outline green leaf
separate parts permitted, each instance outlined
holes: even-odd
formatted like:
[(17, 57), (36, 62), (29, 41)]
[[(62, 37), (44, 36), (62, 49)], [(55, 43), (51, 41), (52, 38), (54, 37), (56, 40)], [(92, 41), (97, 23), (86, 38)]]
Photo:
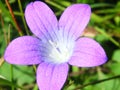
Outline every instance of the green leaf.
[(10, 64), (9, 64), (5, 62), (5, 64), (4, 62), (0, 68), (0, 75), (4, 76), (6, 79), (10, 81), (11, 80), (10, 75), (11, 71), (10, 73), (11, 69), (10, 71)]
[[(17, 83), (18, 85), (29, 84), (35, 81), (35, 75), (32, 67), (28, 66), (25, 66), (13, 65), (13, 80), (17, 81)], [(11, 76), (10, 72), (11, 74), (10, 64), (9, 64), (5, 62), (0, 68), (0, 75), (4, 76), (6, 79), (10, 81), (11, 79), (11, 77), (10, 74)]]
[(17, 88), (21, 88), (23, 90), (23, 88), (19, 86), (14, 83), (13, 83), (6, 79), (0, 77), (0, 85), (5, 86), (13, 86)]
[(115, 75), (119, 75), (120, 73), (120, 63), (112, 63), (109, 67), (111, 71), (111, 73)]
[(0, 77), (0, 85), (6, 85), (10, 86), (13, 85), (9, 80), (5, 79)]
[(78, 72), (79, 71), (79, 67), (75, 66), (72, 66), (72, 71), (74, 72)]
[(103, 35), (102, 34), (98, 34), (95, 38), (97, 42), (98, 41), (100, 43), (104, 42), (105, 41), (109, 39), (107, 38)]
[(116, 16), (114, 19), (115, 22), (118, 27), (120, 24), (120, 16)]
[(119, 62), (120, 62), (120, 49), (116, 50), (113, 52), (112, 60)]
[(29, 66), (20, 66), (16, 65), (16, 67), (15, 65), (13, 71), (14, 75), (14, 79), (16, 79), (18, 84), (18, 85), (29, 84), (33, 82), (34, 80), (35, 82), (35, 75), (33, 71), (33, 68)]
[(113, 5), (112, 4), (104, 3), (95, 3), (91, 5), (91, 8), (95, 8), (102, 7), (107, 7), (112, 6), (113, 8)]

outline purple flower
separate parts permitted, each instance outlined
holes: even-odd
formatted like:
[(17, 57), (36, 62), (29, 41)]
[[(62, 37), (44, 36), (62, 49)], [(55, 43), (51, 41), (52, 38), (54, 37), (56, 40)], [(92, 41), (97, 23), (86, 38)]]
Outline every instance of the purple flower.
[(107, 61), (107, 57), (103, 49), (97, 42), (92, 39), (85, 37), (79, 37), (85, 28), (87, 24), (89, 21), (91, 13), (91, 9), (89, 5), (85, 4), (75, 4), (71, 6), (68, 7), (63, 13), (58, 22), (57, 19), (55, 15), (51, 10), (45, 3), (38, 1), (31, 3), (27, 5), (25, 12), (25, 15), (26, 21), (30, 29), (36, 36), (23, 36), (16, 39), (11, 42), (6, 49), (4, 57), (6, 61), (12, 64), (29, 65), (35, 64), (39, 64), (38, 68), (37, 69), (37, 74), (36, 79), (37, 77), (37, 83), (40, 89), (41, 90), (60, 90), (65, 82), (66, 80), (69, 68), (68, 64), (73, 65), (80, 67), (91, 67), (100, 65), (106, 62)]

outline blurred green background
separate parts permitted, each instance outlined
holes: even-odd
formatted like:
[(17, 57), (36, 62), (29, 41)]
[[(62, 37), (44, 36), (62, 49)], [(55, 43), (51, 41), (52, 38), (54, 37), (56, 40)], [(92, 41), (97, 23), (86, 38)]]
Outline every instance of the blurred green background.
[[(40, 0), (42, 1), (49, 5), (50, 8), (54, 11), (58, 18), (58, 20), (60, 16), (66, 7), (70, 6), (72, 4), (81, 3), (85, 3), (90, 5), (92, 9), (92, 13), (90, 21), (88, 25), (83, 34), (83, 36), (85, 36), (93, 38), (100, 43), (105, 50), (108, 57), (108, 62), (105, 64), (101, 66), (90, 68), (82, 68), (74, 67), (70, 66), (70, 70), (69, 73), (68, 78), (63, 88), (63, 90), (120, 90), (120, 0)], [(5, 1), (9, 1), (9, 4), (16, 20), (16, 23), (13, 19), (10, 13), (10, 11), (7, 4), (4, 0), (0, 0), (0, 90), (38, 90), (38, 88), (36, 84), (35, 75), (35, 67), (37, 66), (25, 66), (11, 65), (5, 62), (3, 58), (4, 53), (5, 49), (9, 42), (18, 37), (24, 35), (32, 35), (27, 26), (24, 17), (24, 12), (26, 5), (30, 2), (36, 0), (7, 0)]]

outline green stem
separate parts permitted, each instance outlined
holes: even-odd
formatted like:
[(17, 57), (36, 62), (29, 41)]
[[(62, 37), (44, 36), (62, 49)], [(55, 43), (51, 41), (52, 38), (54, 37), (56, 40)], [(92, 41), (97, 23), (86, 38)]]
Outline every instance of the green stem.
[(54, 2), (49, 0), (45, 0), (47, 3), (63, 11), (65, 8)]
[(36, 74), (36, 67), (37, 66), (33, 65), (33, 68)]
[(97, 27), (95, 27), (96, 30), (106, 37), (113, 43), (118, 47), (120, 47), (120, 44), (114, 39), (104, 31), (104, 30)]
[(97, 81), (86, 84), (76, 87), (75, 90), (80, 89), (81, 89), (90, 85), (93, 85), (101, 83), (107, 81), (118, 78), (120, 78), (120, 75), (119, 75), (109, 78)]
[(21, 1), (19, 0), (18, 1), (19, 8), (21, 13), (22, 21), (24, 25), (27, 35), (29, 35), (28, 29), (24, 18), (24, 14), (22, 8)]
[(20, 16), (24, 16), (24, 14), (16, 11), (12, 12), (15, 14), (13, 15)]
[(15, 26), (17, 30), (21, 37), (23, 34), (21, 28), (19, 26), (18, 22), (17, 22), (12, 9), (8, 0), (5, 0), (7, 6), (11, 15), (14, 22)]
[[(10, 65), (11, 73), (11, 81), (13, 84), (13, 65)], [(12, 85), (11, 88), (11, 90), (14, 90), (14, 85)]]
[(38, 87), (36, 83), (33, 89), (34, 90), (38, 90)]
[[(38, 87), (36, 83), (33, 90), (38, 90)], [(37, 71), (36, 66), (36, 65), (33, 65), (33, 68), (36, 74), (36, 69)]]

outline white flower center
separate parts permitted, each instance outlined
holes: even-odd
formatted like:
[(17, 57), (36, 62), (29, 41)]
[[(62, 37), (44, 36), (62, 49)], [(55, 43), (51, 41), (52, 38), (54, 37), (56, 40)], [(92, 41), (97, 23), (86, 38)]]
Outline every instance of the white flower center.
[(72, 53), (70, 53), (68, 48), (64, 46), (65, 45), (58, 42), (58, 43), (53, 42), (50, 40), (49, 42), (52, 46), (51, 52), (50, 52), (49, 56), (55, 60), (55, 62), (66, 62), (69, 58), (71, 54)]
[(45, 43), (42, 44), (44, 48), (42, 49), (42, 53), (41, 53), (43, 57), (44, 61), (54, 63), (60, 64), (61, 63), (67, 62), (70, 58), (73, 52), (74, 44), (74, 40), (71, 38), (67, 38), (69, 37), (65, 34), (66, 35), (61, 35), (64, 34), (60, 31), (59, 30), (56, 34), (57, 36), (55, 39), (53, 35), (52, 37), (54, 38), (54, 41), (50, 39), (51, 40), (49, 40)]

